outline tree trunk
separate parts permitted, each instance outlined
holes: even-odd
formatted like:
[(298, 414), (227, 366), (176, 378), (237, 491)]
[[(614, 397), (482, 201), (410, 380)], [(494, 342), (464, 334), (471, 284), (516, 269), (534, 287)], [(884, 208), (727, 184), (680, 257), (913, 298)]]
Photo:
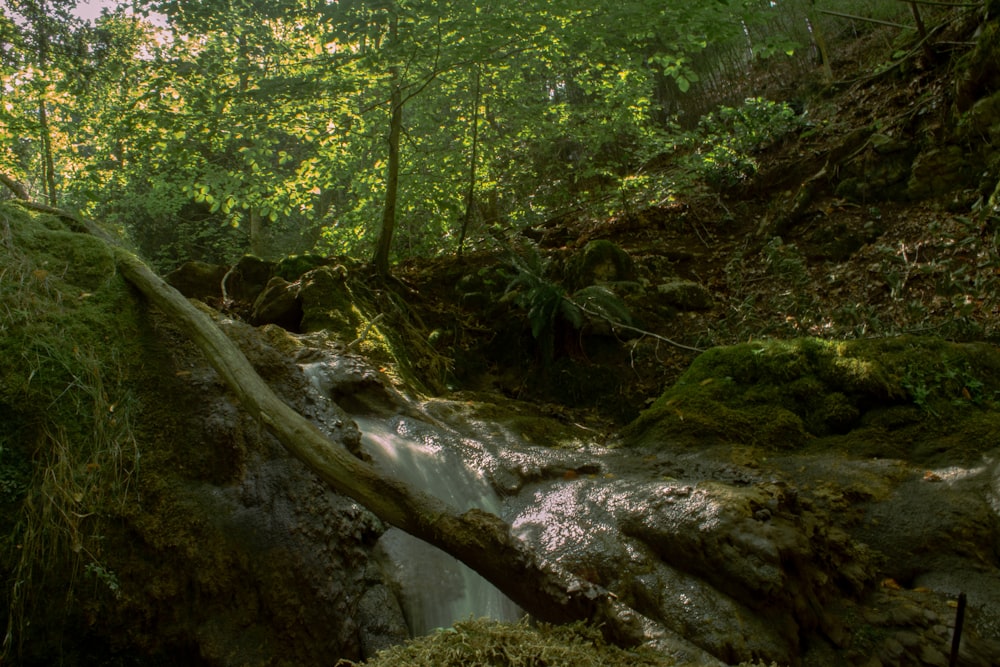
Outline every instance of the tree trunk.
[(0, 171), (0, 184), (2, 184), (10, 190), (18, 200), (29, 201), (27, 189), (20, 183), (7, 174)]
[(820, 25), (815, 7), (815, 0), (811, 0), (810, 4), (811, 6), (808, 15), (808, 22), (809, 28), (820, 55), (824, 75), (824, 79), (826, 83), (832, 82), (833, 78), (832, 68), (828, 54), (826, 42)]
[(385, 197), (382, 222), (376, 246), (373, 264), (379, 274), (385, 277), (389, 272), (389, 260), (396, 221), (396, 207), (398, 195), (399, 161), (399, 145), (402, 122), (402, 108), (401, 91), (394, 73), (394, 81), (391, 96), (391, 116)]
[(332, 442), (313, 424), (282, 401), (260, 377), (245, 356), (208, 316), (155, 274), (136, 257), (115, 244), (105, 232), (91, 222), (50, 207), (24, 202), (26, 207), (62, 216), (112, 245), (119, 273), (177, 325), (200, 349), (242, 406), (274, 434), (286, 449), (312, 469), (332, 489), (359, 502), (379, 518), (439, 548), (467, 564), (538, 620), (555, 623), (589, 620), (601, 625), (608, 638), (621, 645), (633, 645), (653, 637), (665, 642), (672, 654), (703, 665), (723, 665), (705, 652), (621, 604), (609, 592), (554, 565), (542, 562), (499, 517), (476, 508), (460, 513), (442, 501), (383, 474), (356, 457), (338, 443)]
[(44, 97), (44, 92), (39, 92), (42, 97), (39, 101), (38, 112), (40, 141), (42, 150), (42, 167), (44, 187), (48, 203), (52, 206), (57, 206), (57, 196), (55, 176), (55, 169), (51, 137), (51, 130), (49, 125), (47, 108)]
[(250, 254), (263, 259), (266, 255), (266, 247), (264, 233), (264, 219), (260, 214), (258, 208), (254, 206), (249, 209), (249, 238)]
[[(389, 274), (389, 260), (396, 221), (396, 209), (398, 194), (399, 162), (399, 148), (402, 125), (402, 112), (403, 104), (399, 68), (395, 66), (391, 68), (392, 82), (390, 105), (390, 126), (385, 197), (382, 222), (373, 259), (373, 264), (378, 274), (384, 277)], [(395, 43), (398, 19), (394, 15), (390, 29), (390, 37)]]
[(473, 103), (471, 149), (469, 176), (465, 205), (465, 210), (461, 226), (457, 252), (458, 259), (462, 257), (464, 243), (468, 227), (472, 217), (475, 206), (475, 190), (477, 170), (479, 114), (481, 95), (480, 83), (481, 73), (477, 64), (475, 72)]

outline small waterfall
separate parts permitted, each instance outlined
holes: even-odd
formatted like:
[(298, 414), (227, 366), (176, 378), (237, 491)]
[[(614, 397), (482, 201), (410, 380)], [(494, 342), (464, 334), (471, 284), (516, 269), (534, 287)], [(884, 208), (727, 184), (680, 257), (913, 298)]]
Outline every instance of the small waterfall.
[[(465, 565), (436, 548), (397, 529), (391, 529), (379, 540), (393, 568), (390, 577), (399, 588), (400, 601), (413, 636), (419, 636), (470, 617), (485, 617), (512, 622), (520, 616), (519, 608), (491, 584)], [(460, 438), (451, 433), (443, 433), (427, 424), (408, 417), (396, 416), (389, 419), (354, 418), (362, 434), (362, 445), (378, 466), (414, 487), (436, 496), (461, 512), (474, 507), (499, 514), (501, 501), (486, 480), (465, 464), (460, 452)]]

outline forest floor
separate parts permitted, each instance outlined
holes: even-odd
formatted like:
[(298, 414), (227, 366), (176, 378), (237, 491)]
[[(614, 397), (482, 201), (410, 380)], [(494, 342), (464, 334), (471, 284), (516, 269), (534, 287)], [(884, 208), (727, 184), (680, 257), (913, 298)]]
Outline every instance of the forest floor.
[[(918, 51), (892, 62), (893, 29), (887, 28), (845, 45), (833, 62), (836, 81), (823, 86), (819, 69), (790, 89), (804, 105), (803, 128), (754, 155), (756, 174), (726, 189), (695, 187), (661, 205), (614, 217), (563, 217), (531, 230), (544, 256), (566, 259), (596, 239), (610, 240), (628, 253), (651, 284), (673, 277), (695, 281), (712, 292), (712, 308), (683, 312), (646, 307), (639, 318), (643, 330), (691, 347), (704, 348), (758, 339), (809, 336), (836, 339), (882, 337), (910, 333), (960, 340), (997, 340), (1000, 306), (1000, 250), (995, 218), (976, 213), (991, 189), (978, 171), (956, 181), (953, 174), (929, 175), (930, 187), (914, 186), (909, 166), (920, 153), (956, 143), (958, 117), (954, 104), (957, 63), (970, 46), (946, 47), (932, 63)], [(454, 287), (463, 276), (505, 261), (502, 253), (471, 256), (459, 265), (452, 259), (404, 265), (398, 275), (421, 296), (413, 304), (430, 328), (460, 325), (452, 347), (442, 350), (454, 365), (465, 366), (474, 353), (495, 357), (478, 371), (453, 367), (462, 388), (496, 391), (518, 398), (591, 409), (619, 423), (631, 418), (685, 372), (696, 352), (649, 337), (618, 339), (617, 354), (605, 354), (592, 336), (566, 352), (575, 366), (617, 365), (624, 368), (614, 389), (631, 408), (609, 408), (607, 382), (596, 381), (566, 401), (566, 391), (545, 391), (562, 382), (524, 380), (524, 365), (539, 366), (538, 352), (522, 342), (530, 328), (524, 313), (467, 307)], [(972, 38), (967, 24), (958, 22), (944, 28), (941, 39), (958, 43)], [(563, 377), (578, 386), (594, 375), (571, 373)], [(511, 314), (520, 320), (520, 333), (503, 323)], [(863, 187), (841, 187), (850, 177)], [(670, 162), (664, 166), (663, 179), (670, 179)], [(521, 349), (520, 359), (511, 356), (510, 347)], [(942, 178), (949, 184), (933, 192)], [(890, 166), (903, 160), (903, 170)], [(505, 373), (514, 364), (520, 372)]]

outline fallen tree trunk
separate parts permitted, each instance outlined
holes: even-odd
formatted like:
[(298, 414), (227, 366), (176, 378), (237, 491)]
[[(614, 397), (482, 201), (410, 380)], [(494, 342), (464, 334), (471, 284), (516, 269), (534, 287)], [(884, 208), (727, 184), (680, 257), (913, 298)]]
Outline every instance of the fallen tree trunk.
[(115, 249), (118, 270), (199, 347), (244, 408), (267, 427), (291, 453), (304, 462), (332, 488), (364, 505), (382, 520), (448, 552), (483, 575), (529, 613), (544, 621), (565, 622), (595, 617), (607, 593), (583, 581), (566, 582), (560, 574), (541, 565), (538, 560), (498, 517), (476, 509), (460, 514), (435, 497), (411, 488), (352, 455), (346, 448), (329, 440), (318, 428), (281, 400), (256, 372), (244, 355), (210, 318), (128, 252)]
[(616, 600), (609, 592), (541, 560), (525, 543), (512, 534), (509, 525), (493, 514), (476, 509), (460, 513), (436, 498), (385, 475), (350, 453), (345, 447), (328, 439), (318, 428), (281, 400), (257, 373), (240, 349), (203, 313), (132, 254), (114, 243), (109, 236), (90, 222), (50, 207), (25, 202), (26, 207), (63, 216), (111, 244), (120, 273), (197, 345), (244, 408), (268, 428), (291, 453), (305, 463), (334, 490), (359, 502), (382, 520), (449, 553), (482, 575), (531, 615), (545, 622), (560, 623), (588, 620), (602, 625), (609, 639), (625, 646), (656, 638), (667, 651), (686, 660), (696, 660), (703, 664), (721, 664), (693, 645), (667, 631)]
[(384, 521), (443, 550), (481, 574), (532, 616), (555, 624), (587, 619), (603, 624), (614, 641), (631, 646), (648, 638), (648, 626), (636, 613), (615, 601), (608, 591), (541, 562), (498, 516), (476, 509), (460, 513), (442, 501), (383, 474), (350, 453), (345, 447), (331, 441), (312, 423), (299, 414), (278, 397), (253, 368), (245, 356), (212, 320), (130, 253), (116, 247), (116, 260), (120, 273), (193, 340), (251, 416), (260, 420), (292, 454), (301, 460), (335, 490), (357, 501)]

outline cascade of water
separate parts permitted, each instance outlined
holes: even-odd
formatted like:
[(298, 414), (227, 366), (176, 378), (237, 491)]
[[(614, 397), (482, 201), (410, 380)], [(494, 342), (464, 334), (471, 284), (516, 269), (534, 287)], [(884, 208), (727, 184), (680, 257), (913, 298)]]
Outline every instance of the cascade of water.
[[(476, 508), (500, 514), (500, 498), (482, 475), (466, 462), (462, 452), (483, 448), (449, 430), (411, 417), (398, 415), (392, 418), (352, 417), (362, 433), (362, 446), (380, 468), (416, 488), (436, 496), (459, 511)], [(379, 545), (385, 555), (411, 634), (418, 636), (470, 617), (486, 617), (506, 621), (516, 621), (521, 612), (515, 604), (479, 575), (447, 554), (397, 529), (390, 529), (380, 538)], [(360, 381), (372, 382), (371, 374), (364, 365), (351, 364), (348, 359), (333, 357), (299, 365), (313, 389), (312, 395), (317, 407), (312, 418), (322, 430), (327, 422), (347, 417), (329, 400), (338, 387)]]
[[(508, 621), (516, 620), (520, 613), (516, 605), (482, 577), (447, 554), (397, 529), (392, 529), (382, 536), (380, 543), (392, 565), (391, 577), (399, 588), (400, 600), (412, 634), (418, 636), (470, 617), (486, 617)], [(411, 485), (434, 495), (461, 511), (474, 507), (496, 513), (500, 510), (499, 498), (486, 481), (466, 465), (456, 447), (455, 436), (441, 432), (420, 421), (397, 415), (389, 420), (354, 418), (362, 433), (363, 446), (379, 466)]]

